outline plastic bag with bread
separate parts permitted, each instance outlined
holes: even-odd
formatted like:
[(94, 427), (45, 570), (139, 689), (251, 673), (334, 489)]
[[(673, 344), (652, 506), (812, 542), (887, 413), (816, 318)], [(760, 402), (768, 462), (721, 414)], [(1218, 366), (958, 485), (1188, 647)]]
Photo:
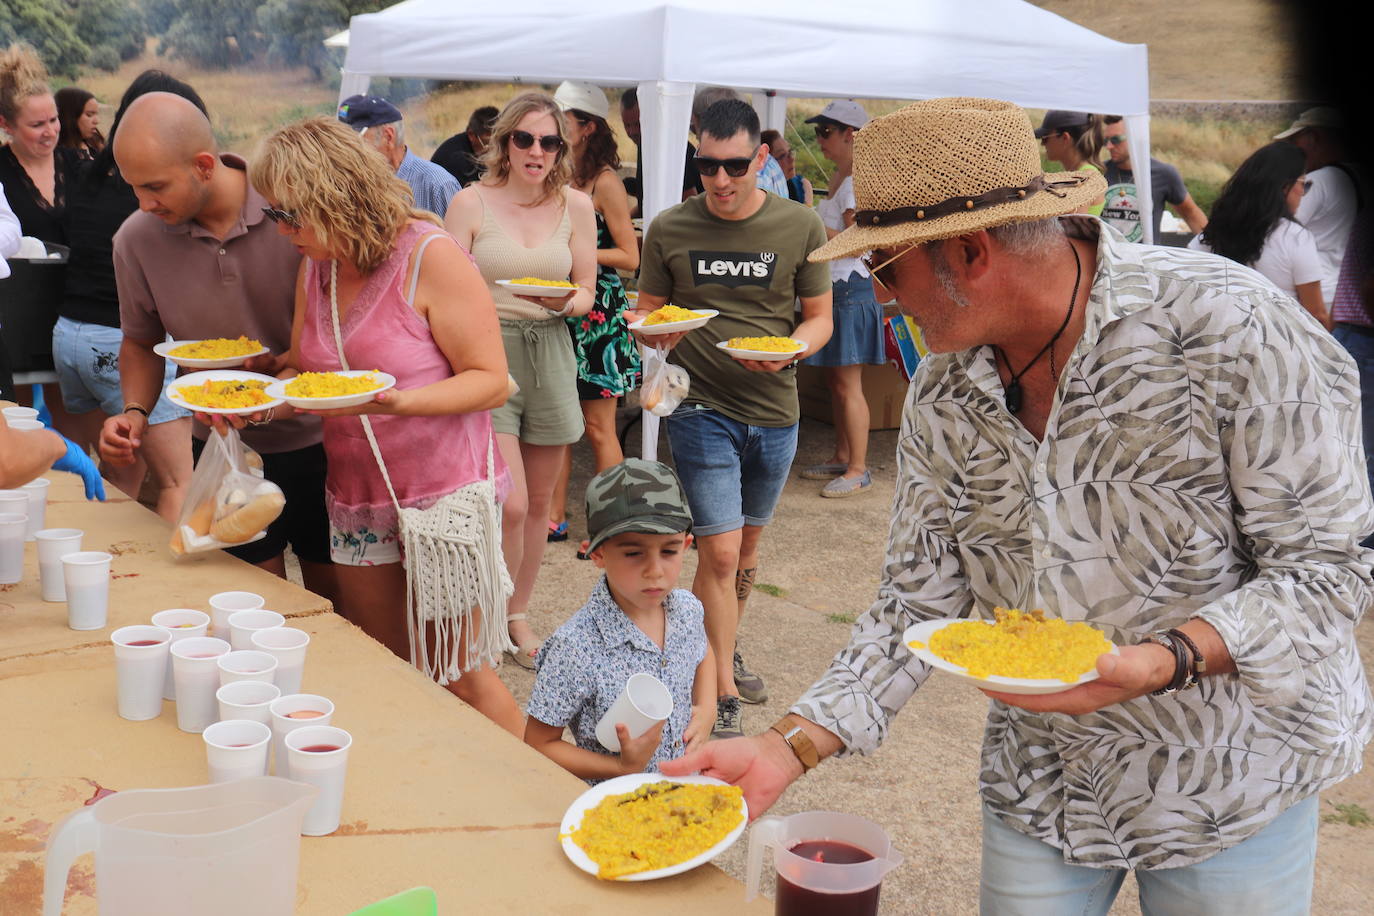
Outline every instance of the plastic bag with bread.
[(186, 499), (170, 540), (170, 546), (174, 554), (182, 555), (244, 544), (264, 537), (267, 526), (282, 513), (285, 503), (284, 495), (277, 485), (264, 479), (262, 457), (242, 442), (236, 430), (230, 429), (224, 435), (212, 431), (191, 478)]
[(667, 361), (667, 351), (659, 348), (645, 349), (643, 364), (643, 382), (640, 392), (640, 405), (661, 418), (672, 414), (689, 392), (690, 386), (690, 376), (684, 368)]

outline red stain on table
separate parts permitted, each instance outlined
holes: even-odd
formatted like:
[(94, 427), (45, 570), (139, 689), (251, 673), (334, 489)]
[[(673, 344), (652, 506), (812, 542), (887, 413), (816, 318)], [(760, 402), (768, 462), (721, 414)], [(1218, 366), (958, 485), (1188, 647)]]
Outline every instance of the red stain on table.
[(83, 778), (84, 781), (88, 783), (93, 787), (94, 791), (91, 797), (84, 802), (84, 806), (89, 806), (110, 795), (114, 794), (118, 790), (113, 790), (102, 786), (97, 782), (89, 778)]

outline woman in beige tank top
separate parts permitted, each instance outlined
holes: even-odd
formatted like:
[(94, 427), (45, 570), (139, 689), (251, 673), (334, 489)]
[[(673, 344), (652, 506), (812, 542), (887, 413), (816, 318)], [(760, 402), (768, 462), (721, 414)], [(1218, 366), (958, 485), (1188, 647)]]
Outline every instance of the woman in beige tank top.
[[(498, 117), (484, 160), (485, 177), (453, 197), (444, 225), (472, 254), (495, 300), (509, 367), (521, 390), (492, 414), (498, 445), (512, 475), (512, 492), (503, 507), (503, 551), (515, 587), (506, 612), (516, 662), (530, 668), (540, 643), (525, 618), (547, 539), (547, 520), (552, 492), (569, 445), (581, 437), (583, 429), (571, 341), (563, 317), (586, 315), (593, 305), (596, 274), (596, 230), (592, 199), (569, 186), (571, 171), (562, 115), (550, 97), (532, 91), (513, 98)], [(578, 287), (566, 297), (550, 298), (515, 296), (494, 281), (529, 276), (550, 280), (570, 279)]]

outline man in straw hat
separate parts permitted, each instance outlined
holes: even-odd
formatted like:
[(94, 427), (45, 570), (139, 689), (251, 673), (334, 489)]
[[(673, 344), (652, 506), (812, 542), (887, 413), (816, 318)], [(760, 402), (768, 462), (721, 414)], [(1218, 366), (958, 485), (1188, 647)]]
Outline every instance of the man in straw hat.
[(879, 595), (829, 669), (772, 729), (757, 736), (714, 744), (660, 767), (668, 775), (700, 770), (742, 785), (753, 812), (766, 810), (790, 782), (827, 755), (872, 752), (931, 668), (913, 658), (903, 634), (913, 624), (945, 618), (990, 618), (994, 607), (1044, 608), (1050, 616), (1089, 623), (1119, 646), (1096, 659), (1096, 679), (1039, 696), (993, 690), (982, 760), (984, 913), (1105, 913), (1127, 869), (1135, 869), (1145, 912), (1305, 913), (1310, 906), (1319, 792), (1357, 770), (1373, 724), (1370, 695), (1352, 632), (1374, 593), (1362, 538), (1374, 525), (1360, 442), (1358, 385), (1352, 361), (1299, 306), (1253, 273), (1200, 253), (1131, 244), (1091, 215), (1068, 215), (1103, 192), (1096, 171), (1042, 175), (1029, 120), (1009, 103), (976, 99), (939, 99), (916, 104), (872, 122), (856, 135), (856, 222), (812, 256), (829, 259), (869, 250), (874, 276), (921, 325), (932, 353), (914, 377), (899, 441), (896, 501)]

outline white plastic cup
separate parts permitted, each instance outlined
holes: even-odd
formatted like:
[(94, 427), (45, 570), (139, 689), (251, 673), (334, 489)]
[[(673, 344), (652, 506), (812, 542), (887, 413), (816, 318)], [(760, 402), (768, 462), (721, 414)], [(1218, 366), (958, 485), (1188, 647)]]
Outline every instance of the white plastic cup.
[(110, 568), (113, 557), (109, 553), (97, 551), (78, 551), (61, 557), (70, 629), (77, 630), (92, 630), (104, 628), (107, 620)]
[(13, 428), (13, 421), (26, 419), (31, 420), (37, 420), (39, 412), (36, 408), (25, 406), (11, 406), (0, 409), (0, 414), (2, 414), (6, 422)]
[[(324, 697), (310, 694), (284, 695), (270, 704), (271, 725), (273, 733), (274, 774), (283, 777), (287, 774), (284, 738), (295, 730), (306, 726), (331, 725), (334, 708), (333, 702)], [(302, 712), (309, 717), (301, 717)]]
[(0, 584), (18, 584), (23, 578), (25, 550), (25, 536), (27, 525), (27, 516), (21, 513), (11, 512), (0, 512)]
[(252, 648), (251, 635), (253, 631), (283, 626), (285, 620), (284, 616), (275, 611), (263, 609), (236, 611), (229, 616), (229, 641), (235, 650), (247, 650)]
[(19, 488), (29, 496), (28, 520), (25, 541), (34, 541), (37, 532), (45, 527), (46, 508), (49, 488), (51, 484), (50, 480), (41, 477), (23, 485)]
[(217, 658), (217, 665), (219, 669), (220, 686), (240, 681), (257, 681), (275, 685), (275, 675), (278, 665), (277, 659), (269, 653), (250, 649), (251, 650), (235, 650)]
[(271, 729), (259, 721), (232, 719), (211, 724), (204, 729), (202, 736), (206, 749), (210, 783), (222, 783), (266, 775), (267, 761), (271, 735)]
[(210, 637), (189, 637), (181, 640), (170, 646), (177, 699), (176, 705), (178, 726), (181, 730), (192, 733), (203, 732), (206, 727), (216, 721), (218, 710), (215, 693), (219, 686), (218, 658), (232, 650), (227, 642)]
[(644, 673), (636, 673), (630, 677), (622, 691), (610, 708), (596, 724), (595, 733), (599, 742), (613, 752), (620, 752), (620, 744), (615, 726), (619, 723), (625, 723), (631, 738), (639, 737), (650, 728), (669, 717), (673, 710), (673, 699), (668, 689), (657, 677)]
[[(171, 635), (171, 640), (173, 644), (185, 638), (206, 636), (210, 618), (203, 612), (191, 609), (168, 609), (155, 613), (152, 617), (152, 624), (166, 629)], [(164, 681), (163, 698), (169, 700), (175, 700), (175, 683), (173, 675), (171, 658), (169, 653)]]
[(274, 683), (281, 689), (284, 695), (299, 693), (302, 684), (304, 660), (310, 637), (305, 631), (284, 626), (251, 631), (250, 640), (253, 648), (273, 655), (278, 662)]
[(282, 695), (279, 688), (274, 685), (258, 681), (237, 681), (220, 687), (216, 694), (220, 720), (245, 719), (260, 722), (270, 727), (271, 723), (270, 704)]
[(140, 721), (157, 718), (162, 712), (162, 685), (171, 643), (170, 634), (161, 627), (146, 625), (134, 625), (116, 629), (111, 637), (115, 652), (117, 683), (117, 704), (119, 715), (127, 720)]
[(32, 431), (41, 430), (45, 428), (44, 424), (36, 418), (18, 418), (14, 419), (7, 419), (7, 423), (10, 429), (17, 430)]
[[(36, 532), (37, 554), (40, 576), (42, 600), (50, 602), (66, 602), (66, 595), (61, 560), (63, 556), (81, 551), (83, 531), (75, 528), (45, 528)], [(0, 504), (0, 512), (5, 508)]]
[(337, 830), (340, 823), (348, 754), (352, 741), (351, 735), (345, 730), (330, 726), (308, 726), (294, 730), (286, 738), (288, 779), (317, 786), (321, 791), (303, 819), (301, 834), (307, 836), (325, 836)]
[(228, 618), (237, 611), (259, 609), (265, 606), (265, 599), (261, 596), (247, 591), (229, 591), (215, 594), (209, 600), (212, 622), (210, 635), (227, 641), (230, 637)]

